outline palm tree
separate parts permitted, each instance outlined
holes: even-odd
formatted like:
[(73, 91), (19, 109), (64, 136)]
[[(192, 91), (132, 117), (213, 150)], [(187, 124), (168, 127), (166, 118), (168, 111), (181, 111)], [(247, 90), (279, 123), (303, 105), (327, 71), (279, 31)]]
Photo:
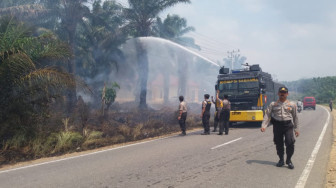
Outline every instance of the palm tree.
[[(181, 45), (193, 48), (200, 50), (201, 48), (196, 44), (194, 39), (190, 37), (184, 37), (184, 35), (191, 31), (195, 31), (195, 28), (187, 25), (187, 20), (177, 15), (172, 15), (172, 16), (168, 14), (166, 18), (162, 21), (158, 16), (153, 30), (158, 37), (164, 38), (172, 41)], [(178, 66), (178, 79), (179, 77), (178, 95), (185, 95), (186, 91), (187, 73), (182, 70), (187, 70), (188, 66), (188, 62), (184, 59), (179, 59), (180, 55), (176, 52), (170, 51), (171, 55), (177, 60), (180, 66)], [(169, 71), (163, 71), (164, 81), (164, 100), (166, 104), (168, 102), (169, 94)]]
[[(125, 8), (125, 16), (129, 23), (126, 28), (127, 32), (131, 35), (135, 37), (145, 37), (153, 35), (152, 29), (155, 19), (162, 11), (179, 3), (190, 3), (190, 0), (128, 0), (130, 8)], [(147, 106), (146, 102), (147, 90), (148, 68), (148, 59), (146, 49), (140, 41), (137, 41), (136, 43), (138, 63), (140, 79), (140, 101), (139, 108), (146, 108)]]
[(3, 141), (10, 138), (19, 132), (36, 131), (36, 123), (43, 119), (47, 113), (48, 104), (54, 99), (62, 95), (65, 89), (76, 86), (76, 82), (74, 77), (54, 65), (65, 61), (71, 57), (71, 51), (68, 45), (58, 40), (56, 36), (51, 33), (46, 33), (38, 34), (34, 28), (27, 27), (24, 23), (16, 21), (13, 17), (9, 17), (0, 19), (0, 107), (0, 137)]
[(184, 35), (192, 31), (195, 31), (195, 28), (187, 25), (187, 20), (177, 15), (169, 15), (169, 13), (163, 22), (160, 17), (157, 18), (155, 24), (153, 31), (155, 32), (156, 36), (167, 39), (184, 46), (193, 48), (198, 50), (202, 50), (199, 48), (201, 47), (196, 44), (194, 39), (190, 37), (185, 37)]
[[(8, 7), (0, 8), (0, 15), (11, 15), (25, 21), (33, 21), (35, 25), (52, 30), (59, 35), (61, 39), (67, 41), (71, 49), (75, 54), (76, 50), (76, 36), (78, 35), (77, 30), (78, 25), (82, 23), (84, 17), (89, 16), (90, 12), (89, 8), (85, 5), (92, 0), (29, 0), (25, 1), (21, 0), (17, 1), (11, 0), (6, 0), (1, 4)], [(76, 98), (76, 87), (73, 87), (68, 93), (69, 102), (68, 105), (68, 114), (72, 111)], [(69, 63), (67, 65), (68, 72), (75, 75), (76, 73), (76, 56), (72, 56), (74, 57), (68, 59)]]
[[(88, 18), (80, 25), (79, 29), (80, 31), (77, 38), (77, 47), (76, 52), (77, 56), (76, 63), (79, 75), (83, 77), (92, 78), (102, 73), (109, 74), (114, 69), (118, 69), (118, 60), (122, 58), (122, 52), (118, 47), (126, 41), (126, 34), (121, 31), (121, 27), (125, 23), (121, 16), (122, 12), (122, 6), (113, 1), (105, 1), (101, 4), (101, 0), (96, 0), (93, 4), (92, 12)], [(100, 84), (104, 83), (103, 80)]]
[[(91, 0), (40, 0), (40, 2), (46, 9), (50, 10), (49, 15), (46, 19), (47, 23), (43, 26), (50, 29), (55, 31), (60, 37), (63, 40), (67, 41), (71, 49), (75, 55), (69, 60), (68, 67), (68, 72), (72, 74), (76, 74), (76, 56), (77, 58), (76, 49), (77, 45), (76, 44), (76, 37), (78, 34), (78, 26), (83, 23), (85, 17), (89, 17), (90, 13), (89, 7), (86, 6), (86, 3), (91, 2)], [(68, 91), (68, 96), (69, 100), (67, 109), (68, 113), (72, 112), (75, 105), (76, 99), (76, 87), (75, 87)]]

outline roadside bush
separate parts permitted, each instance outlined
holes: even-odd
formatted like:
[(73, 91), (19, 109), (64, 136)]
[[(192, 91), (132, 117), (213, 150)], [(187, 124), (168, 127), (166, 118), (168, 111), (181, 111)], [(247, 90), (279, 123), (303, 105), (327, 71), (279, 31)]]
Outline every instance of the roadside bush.
[(87, 150), (85, 149), (91, 149), (104, 146), (107, 145), (107, 141), (104, 137), (103, 139), (103, 132), (97, 131), (93, 131), (89, 132), (83, 144), (81, 149)]
[(27, 135), (21, 132), (20, 133), (13, 135), (15, 136), (5, 142), (3, 149), (3, 150), (12, 149), (17, 150), (21, 148), (22, 146), (26, 145), (27, 142), (28, 144), (28, 140)]
[(65, 152), (73, 150), (77, 148), (83, 142), (83, 138), (81, 134), (77, 132), (61, 132), (56, 135), (57, 141), (56, 145), (53, 152), (56, 153), (61, 152)]
[(97, 131), (93, 131), (89, 132), (89, 133), (86, 139), (87, 140), (99, 139), (102, 138), (103, 132)]
[(118, 132), (126, 138), (126, 139), (131, 137), (131, 134), (132, 130), (129, 126), (125, 125), (122, 125), (118, 127)]
[(143, 123), (140, 123), (136, 125), (132, 130), (132, 136), (133, 138), (131, 139), (136, 140), (138, 138), (140, 138), (141, 140), (142, 136), (142, 130), (144, 126)]

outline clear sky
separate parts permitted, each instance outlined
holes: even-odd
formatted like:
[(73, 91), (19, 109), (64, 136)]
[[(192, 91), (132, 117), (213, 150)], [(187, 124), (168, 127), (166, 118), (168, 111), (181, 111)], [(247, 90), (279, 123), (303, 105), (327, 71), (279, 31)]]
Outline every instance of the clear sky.
[[(214, 61), (221, 60), (228, 55), (227, 51), (240, 49), (240, 54), (246, 57), (249, 64), (260, 64), (263, 70), (268, 72), (275, 76), (280, 81), (287, 81), (322, 76), (336, 76), (336, 0), (324, 0), (320, 1), (312, 0), (191, 0), (192, 4), (180, 4), (164, 12), (161, 17), (165, 18), (167, 14), (177, 14), (188, 20), (188, 25), (196, 28), (196, 32), (190, 34), (202, 48), (201, 54)], [(127, 4), (125, 0), (118, 0)]]

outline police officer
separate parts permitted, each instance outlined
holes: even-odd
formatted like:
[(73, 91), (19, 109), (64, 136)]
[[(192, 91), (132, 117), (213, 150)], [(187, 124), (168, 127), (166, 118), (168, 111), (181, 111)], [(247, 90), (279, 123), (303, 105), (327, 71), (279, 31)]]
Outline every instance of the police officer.
[(204, 133), (203, 131), (202, 135), (209, 135), (210, 133), (210, 128), (209, 123), (210, 115), (211, 101), (209, 99), (209, 94), (205, 94), (204, 97), (204, 101), (202, 103), (202, 111), (201, 115), (203, 127), (204, 127)]
[(179, 96), (179, 102), (180, 100), (179, 109), (179, 114), (178, 118), (180, 126), (182, 132), (181, 134), (182, 136), (186, 135), (186, 124), (185, 124), (187, 116), (187, 105), (185, 101), (184, 102), (184, 98), (183, 96)]
[(215, 105), (215, 109), (216, 109), (214, 117), (214, 127), (213, 132), (216, 132), (217, 131), (217, 127), (220, 119), (220, 114), (222, 109), (222, 105), (221, 101), (216, 99), (216, 101), (213, 100), (213, 96), (211, 96), (211, 99), (212, 101)]
[(291, 158), (294, 152), (294, 146), (295, 140), (293, 132), (297, 138), (299, 135), (299, 126), (297, 112), (297, 108), (294, 103), (287, 100), (288, 93), (288, 89), (285, 87), (280, 87), (278, 91), (278, 95), (279, 99), (275, 102), (272, 102), (267, 109), (262, 124), (261, 128), (261, 132), (264, 132), (267, 126), (272, 122), (273, 126), (274, 142), (276, 146), (277, 154), (280, 159), (276, 166), (281, 168), (284, 164), (284, 139), (285, 141), (287, 158), (286, 159), (286, 163), (289, 169), (294, 169), (294, 166), (291, 160)]
[(332, 111), (333, 107), (333, 101), (331, 99), (329, 103), (330, 111)]
[[(229, 100), (228, 99), (228, 95), (224, 95), (224, 96), (221, 100), (219, 97), (219, 90), (217, 90), (217, 92), (216, 99), (220, 101), (223, 105), (220, 115), (220, 121), (219, 123), (220, 127), (218, 135), (223, 135), (223, 131), (225, 131), (225, 136), (226, 135), (228, 135), (229, 131), (229, 123), (230, 115), (231, 105)], [(225, 130), (224, 129), (225, 127)]]

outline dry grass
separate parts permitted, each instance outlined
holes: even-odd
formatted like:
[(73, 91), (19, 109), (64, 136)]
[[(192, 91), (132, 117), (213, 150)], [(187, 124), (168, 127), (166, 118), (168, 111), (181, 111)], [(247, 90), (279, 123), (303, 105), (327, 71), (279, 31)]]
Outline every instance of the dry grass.
[[(100, 116), (99, 110), (91, 110), (87, 124), (82, 130), (76, 123), (81, 123), (75, 120), (79, 117), (64, 118), (60, 113), (55, 113), (49, 121), (52, 124), (45, 126), (47, 131), (32, 140), (27, 139), (24, 135), (18, 135), (5, 143), (5, 150), (0, 151), (0, 165), (21, 161), (51, 156), (60, 155), (71, 152), (88, 150), (116, 144), (120, 144), (169, 134), (179, 132), (180, 129), (177, 118), (177, 111), (172, 108), (166, 107), (159, 110), (138, 110), (134, 109), (120, 110), (115, 110), (111, 109), (107, 117)], [(194, 114), (190, 112), (187, 118), (187, 130), (200, 127), (202, 122), (198, 114)], [(200, 111), (198, 105), (194, 105), (198, 107), (196, 111)]]

